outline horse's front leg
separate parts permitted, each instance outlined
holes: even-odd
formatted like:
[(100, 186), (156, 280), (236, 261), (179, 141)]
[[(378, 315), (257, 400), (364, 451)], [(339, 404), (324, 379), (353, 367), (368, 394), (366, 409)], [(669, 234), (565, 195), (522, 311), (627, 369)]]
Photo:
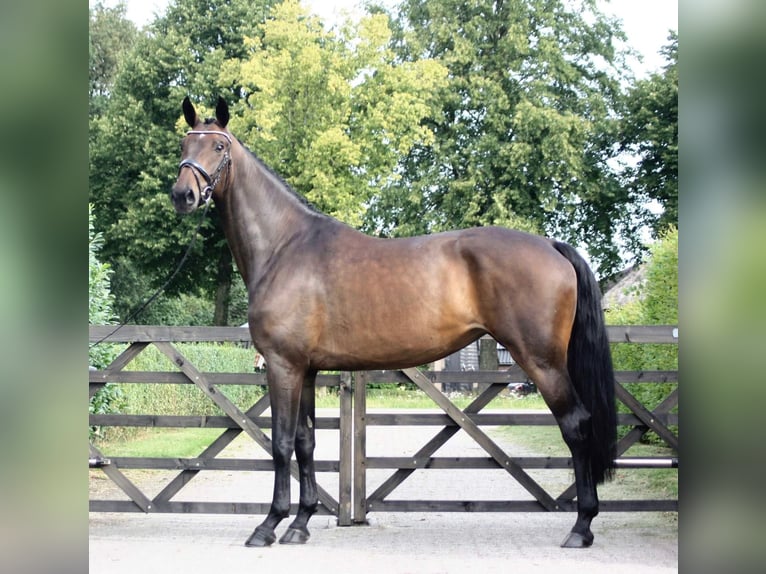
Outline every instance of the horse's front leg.
[(275, 529), (281, 521), (289, 515), (290, 503), (290, 463), (294, 448), (303, 378), (303, 373), (281, 365), (279, 361), (271, 359), (268, 363), (267, 379), (269, 387), (272, 422), (272, 453), (274, 465), (274, 489), (272, 503), (267, 517), (255, 530), (245, 544), (249, 546), (263, 547), (271, 545), (276, 539)]
[(318, 503), (318, 497), (315, 474), (314, 459), (315, 437), (315, 382), (316, 372), (310, 372), (305, 376), (301, 397), (295, 444), (295, 452), (299, 467), (300, 481), (300, 490), (299, 509), (295, 519), (280, 540), (281, 544), (304, 544), (310, 536), (307, 526), (309, 520), (316, 511)]

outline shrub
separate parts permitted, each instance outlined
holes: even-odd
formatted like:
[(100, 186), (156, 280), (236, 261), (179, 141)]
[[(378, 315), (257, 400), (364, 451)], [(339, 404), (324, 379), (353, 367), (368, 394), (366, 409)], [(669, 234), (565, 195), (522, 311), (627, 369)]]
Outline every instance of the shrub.
[[(97, 253), (103, 242), (101, 234), (95, 232), (93, 222), (92, 206), (89, 205), (89, 318), (89, 324), (112, 324), (116, 321), (112, 310), (113, 304), (113, 299), (110, 289), (111, 270), (109, 265), (98, 260)], [(123, 397), (119, 388), (111, 384), (107, 384), (90, 399), (88, 412), (100, 414), (112, 412), (119, 409), (123, 403)], [(103, 343), (89, 348), (89, 366), (97, 368), (104, 368), (114, 359), (117, 353), (115, 345)], [(98, 429), (91, 426), (90, 433), (91, 437), (96, 436)]]
[[(144, 414), (175, 415), (184, 414), (207, 415), (220, 415), (224, 413), (193, 384), (125, 384), (124, 393), (126, 398), (125, 413), (130, 414)], [(232, 372), (249, 373), (253, 372), (255, 351), (232, 343), (188, 343), (176, 345), (179, 351), (201, 372)], [(151, 346), (146, 349), (129, 364), (126, 370), (143, 371), (179, 371), (178, 367), (156, 348)], [(250, 385), (227, 385), (221, 389), (231, 401), (241, 409), (248, 409), (264, 392), (263, 387)]]
[[(606, 323), (614, 325), (647, 324), (677, 324), (678, 318), (678, 230), (672, 227), (661, 239), (651, 246), (650, 255), (646, 263), (647, 269), (645, 285), (637, 293), (638, 297), (630, 302), (606, 312)], [(678, 346), (662, 344), (619, 344), (612, 344), (612, 353), (615, 370), (678, 370)], [(650, 410), (656, 407), (678, 384), (665, 382), (661, 384), (641, 383), (625, 385), (626, 389)], [(651, 431), (644, 436), (643, 442), (658, 443), (662, 440)], [(619, 412), (630, 412), (621, 402), (618, 406)]]

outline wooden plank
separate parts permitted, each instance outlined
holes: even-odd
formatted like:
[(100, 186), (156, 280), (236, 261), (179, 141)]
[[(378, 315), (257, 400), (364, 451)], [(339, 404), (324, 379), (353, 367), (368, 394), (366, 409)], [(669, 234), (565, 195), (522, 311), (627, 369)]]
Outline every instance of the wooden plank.
[(662, 370), (648, 370), (644, 371), (615, 371), (615, 380), (619, 383), (634, 383), (653, 384), (674, 383), (678, 383), (678, 371)]
[[(448, 415), (432, 413), (395, 413), (367, 413), (367, 426), (440, 426), (459, 427)], [(554, 426), (558, 424), (552, 414), (543, 412), (511, 413), (496, 412), (498, 413), (468, 414), (468, 418), (476, 424), (483, 426)], [(631, 426), (644, 423), (636, 415), (620, 413), (618, 417), (618, 425)], [(654, 413), (657, 420), (665, 424), (678, 424), (678, 415), (673, 413)]]
[[(89, 370), (89, 383), (111, 383), (192, 384), (182, 372), (158, 371)], [(426, 371), (425, 375), (435, 383), (467, 383), (485, 385), (496, 383), (509, 384), (527, 381), (527, 375), (518, 369), (519, 374), (510, 373), (503, 371)], [(645, 371), (615, 371), (615, 380), (620, 383), (635, 383), (654, 384), (678, 382), (678, 371), (660, 370), (647, 370)], [(267, 387), (267, 382), (265, 373), (212, 373), (206, 372), (205, 375), (212, 384), (219, 385), (253, 385)], [(317, 386), (336, 387), (340, 385), (340, 375), (317, 375)], [(404, 382), (398, 377), (390, 377), (387, 382)]]
[[(513, 366), (507, 371), (423, 371), (424, 375), (435, 384), (449, 383), (469, 383), (482, 385), (493, 383), (520, 383), (528, 380), (527, 374), (517, 366)], [(664, 370), (644, 370), (640, 371), (615, 371), (615, 377), (618, 382), (643, 383), (649, 384), (673, 382), (678, 382), (678, 371)], [(393, 383), (398, 384), (410, 382), (404, 375), (399, 372), (387, 370), (385, 371), (370, 371), (370, 382), (381, 383)]]
[(678, 344), (678, 325), (654, 325), (652, 326), (607, 326), (607, 330), (610, 342), (615, 343), (663, 343)]
[[(241, 426), (228, 416), (186, 415), (136, 415), (114, 414), (90, 414), (88, 424), (97, 426), (136, 427), (159, 428), (241, 428)], [(322, 430), (338, 430), (340, 422), (338, 417), (318, 417), (316, 421), (316, 428)], [(250, 417), (253, 423), (261, 428), (271, 428), (272, 417)]]
[[(428, 501), (386, 501), (374, 501), (372, 511), (405, 512), (540, 512), (546, 511), (537, 501), (443, 501), (438, 500)], [(171, 502), (155, 508), (153, 512), (158, 513), (232, 514), (251, 515), (265, 515), (269, 511), (270, 503), (234, 502)], [(600, 501), (600, 512), (678, 512), (678, 500), (604, 500)], [(133, 502), (120, 500), (89, 500), (89, 512), (143, 512)], [(575, 512), (576, 508), (570, 503), (562, 503), (561, 510)], [(320, 505), (317, 511), (317, 515), (332, 515), (325, 507)], [(298, 509), (298, 504), (292, 504), (290, 512), (294, 516)]]
[[(273, 459), (239, 459), (200, 457), (194, 458), (152, 457), (110, 457), (110, 461), (122, 469), (184, 470), (194, 471), (196, 473), (200, 471), (274, 471)], [(338, 461), (326, 460), (316, 460), (315, 465), (317, 472), (338, 472), (340, 465)]]
[(339, 418), (339, 495), (338, 500), (339, 504), (338, 521), (338, 526), (350, 526), (352, 522), (353, 467), (352, 462), (354, 444), (353, 437), (353, 407), (352, 374), (344, 371), (340, 376), (339, 401), (340, 401)]
[[(499, 462), (489, 457), (368, 457), (366, 463), (367, 469), (501, 469)], [(658, 457), (623, 457), (616, 460), (616, 464), (619, 468), (642, 469), (667, 468), (678, 468), (678, 458)], [(571, 457), (540, 457), (513, 457), (514, 461), (524, 469), (569, 469), (573, 468)]]
[[(228, 342), (252, 343), (248, 327), (216, 327), (125, 325), (105, 340), (110, 343), (121, 342)], [(627, 326), (607, 325), (607, 331), (610, 342), (647, 343), (678, 343), (678, 325)], [(95, 342), (115, 330), (115, 325), (89, 325), (89, 342)]]
[[(495, 500), (473, 501), (449, 500), (385, 500), (371, 502), (370, 511), (385, 512), (533, 512), (548, 511), (537, 501), (515, 501)], [(647, 511), (678, 512), (678, 501), (669, 499), (659, 499), (657, 500), (601, 500), (599, 504), (599, 512), (624, 512)], [(576, 504), (565, 501), (559, 501), (559, 507), (556, 511), (577, 512)]]
[[(119, 371), (115, 372), (103, 371), (89, 371), (90, 382), (97, 381), (131, 384), (193, 384), (183, 372), (163, 371)], [(266, 375), (262, 373), (204, 373), (210, 382), (217, 385), (253, 385), (267, 387)]]
[[(462, 500), (376, 500), (370, 502), (370, 511), (383, 512), (528, 512), (549, 511), (538, 500), (518, 501), (496, 500), (467, 501)], [(570, 505), (566, 503), (560, 503), (555, 511), (568, 511)]]
[[(607, 331), (610, 342), (615, 343), (620, 343), (624, 342), (633, 343), (655, 343), (659, 344), (666, 343), (678, 343), (678, 325), (652, 325), (646, 326), (624, 325), (607, 325)], [(481, 339), (493, 339), (488, 335), (483, 335)]]
[[(156, 513), (209, 514), (232, 514), (255, 515), (266, 515), (269, 511), (271, 502), (217, 502), (171, 501), (155, 507), (152, 511)], [(132, 502), (119, 500), (89, 500), (89, 512), (142, 512)], [(334, 514), (321, 504), (317, 507), (317, 515), (323, 515), (328, 516)], [(294, 503), (290, 508), (290, 512), (293, 516), (297, 513), (298, 505)]]
[[(414, 456), (410, 457), (368, 457), (366, 463), (368, 469), (395, 469), (404, 470), (427, 469), (501, 469), (500, 464), (494, 459), (490, 457), (431, 457)], [(561, 457), (513, 457), (514, 462), (523, 468), (548, 469), (567, 469), (572, 467), (571, 458)], [(376, 496), (370, 497), (380, 501), (385, 497)]]
[(612, 512), (638, 512), (642, 511), (663, 512), (678, 512), (679, 507), (677, 499), (659, 499), (657, 500), (602, 500), (599, 504), (599, 511)]
[[(209, 327), (187, 326), (165, 326), (125, 325), (112, 335), (107, 338), (105, 342), (113, 343), (118, 342), (220, 342), (231, 342), (252, 343), (248, 327)], [(89, 325), (89, 342), (96, 342), (113, 331), (115, 326), (108, 326)]]
[(353, 465), (353, 522), (357, 524), (366, 524), (367, 505), (366, 486), (366, 386), (369, 379), (369, 372), (354, 372), (353, 377), (354, 406), (353, 411), (354, 426), (353, 431), (354, 442), (353, 449), (354, 454)]
[[(106, 382), (132, 384), (193, 384), (183, 372), (163, 371), (104, 371), (94, 370), (89, 372), (89, 383), (101, 383)], [(217, 385), (252, 385), (266, 387), (268, 383), (264, 373), (215, 373), (205, 372), (204, 374), (210, 383)], [(320, 387), (338, 387), (340, 383), (340, 375), (318, 375), (316, 383)]]
[[(447, 426), (459, 431), (459, 427), (449, 415), (440, 413), (402, 413), (391, 412), (387, 413), (368, 413), (366, 423), (370, 426)], [(524, 412), (505, 413), (499, 412), (482, 414), (466, 412), (466, 416), (477, 425), (488, 426), (504, 426), (517, 425), (521, 426), (544, 425), (552, 425), (556, 424), (553, 414), (541, 412)]]
[(433, 386), (431, 382), (415, 368), (402, 370), (408, 376), (477, 443), (505, 469), (529, 492), (546, 508), (551, 511), (558, 510), (558, 504), (543, 488), (526, 473), (493, 441), (457, 407), (445, 396)]

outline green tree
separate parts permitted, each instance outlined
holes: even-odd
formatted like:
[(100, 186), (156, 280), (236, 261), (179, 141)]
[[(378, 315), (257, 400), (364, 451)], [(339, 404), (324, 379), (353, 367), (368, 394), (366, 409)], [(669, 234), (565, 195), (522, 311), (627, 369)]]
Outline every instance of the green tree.
[[(102, 236), (95, 231), (91, 206), (89, 206), (89, 325), (105, 325), (114, 323), (115, 316), (112, 310), (113, 300), (110, 290), (110, 282), (111, 270), (109, 265), (100, 261), (98, 257), (98, 252), (102, 245)], [(106, 413), (119, 406), (122, 399), (122, 395), (118, 387), (112, 384), (107, 384), (93, 395), (89, 403), (89, 412), (94, 413)], [(116, 355), (113, 344), (101, 344), (89, 348), (89, 366), (96, 368), (104, 368), (113, 360)], [(93, 434), (95, 429), (90, 429)]]
[[(98, 257), (98, 252), (103, 244), (102, 234), (95, 232), (92, 209), (89, 204), (88, 208), (89, 222), (89, 318), (89, 325), (106, 325), (114, 323), (115, 317), (112, 309), (113, 303), (113, 297), (110, 290), (110, 282), (111, 270), (109, 264), (101, 262)], [(93, 347), (89, 353), (90, 364), (98, 368), (106, 366), (111, 359), (111, 353), (107, 345)]]
[(386, 16), (379, 14), (366, 17), (355, 23), (348, 22), (337, 31), (328, 31), (295, 0), (288, 0), (273, 9), (271, 18), (262, 25), (260, 36), (248, 39), (249, 51), (246, 58), (228, 61), (223, 68), (221, 84), (241, 86), (246, 97), (233, 110), (232, 129), (274, 169), (319, 209), (357, 227), (362, 226), (368, 207), (378, 193), (399, 182), (397, 167), (414, 145), (427, 145), (434, 137), (424, 120), (433, 117), (438, 109), (435, 95), (443, 84), (447, 71), (437, 62), (427, 59), (411, 62), (399, 62), (389, 47), (391, 33)]
[[(646, 262), (646, 280), (633, 300), (622, 306), (606, 311), (605, 316), (607, 324), (622, 325), (638, 324), (649, 325), (678, 325), (678, 229), (671, 225), (658, 240), (649, 247), (649, 256)], [(615, 368), (621, 370), (678, 370), (678, 345), (644, 344), (612, 344), (612, 352)], [(672, 389), (675, 384), (637, 384), (627, 385), (628, 390), (649, 408), (654, 408)], [(661, 440), (651, 432), (649, 438), (644, 440), (655, 441)], [(620, 405), (624, 413), (628, 411)]]
[[(166, 279), (179, 260), (197, 224), (195, 218), (176, 217), (166, 196), (177, 173), (178, 143), (184, 131), (180, 123), (180, 103), (186, 94), (198, 101), (214, 102), (219, 93), (234, 103), (240, 95), (238, 85), (218, 85), (219, 71), (225, 60), (245, 53), (244, 37), (257, 35), (258, 25), (268, 13), (273, 0), (175, 0), (160, 17), (140, 33), (132, 50), (122, 57), (103, 114), (90, 122), (90, 195), (99, 228), (104, 237), (103, 257), (112, 264), (114, 271), (112, 287), (116, 297), (116, 309), (123, 317)], [(212, 294), (216, 302), (214, 324), (226, 324), (233, 273), (231, 257), (217, 221), (215, 210), (211, 210), (209, 219), (203, 224), (195, 250), (169, 289), (169, 293)]]
[(94, 7), (89, 9), (89, 115), (93, 116), (101, 113), (110, 95), (119, 64), (125, 55), (131, 48), (137, 37), (137, 31), (135, 26), (126, 16), (126, 3), (122, 0), (114, 7), (106, 7), (99, 1)]
[[(414, 148), (403, 165), (403, 180), (393, 199), (382, 198), (384, 208), (374, 213), (379, 225), (393, 233), (415, 212), (425, 213), (418, 231), (492, 224), (514, 225), (534, 229), (587, 245), (602, 274), (615, 268), (621, 262), (615, 240), (630, 223), (627, 195), (607, 162), (614, 156), (621, 102), (622, 55), (615, 47), (615, 40), (625, 38), (618, 23), (599, 13), (593, 0), (569, 2), (558, 0), (405, 0), (398, 9), (394, 47), (400, 58), (409, 61), (436, 57), (449, 69), (449, 83), (441, 93), (442, 114), (434, 123), (435, 143)], [(408, 196), (413, 207), (391, 212), (386, 207)], [(631, 234), (624, 232), (622, 241), (633, 242)]]
[(668, 43), (661, 51), (667, 62), (662, 72), (653, 74), (647, 79), (638, 81), (631, 89), (627, 97), (627, 109), (622, 125), (622, 146), (625, 151), (638, 158), (635, 165), (625, 168), (625, 179), (637, 206), (644, 206), (650, 202), (655, 202), (662, 208), (658, 215), (644, 208), (643, 219), (650, 224), (655, 236), (672, 226), (678, 226), (678, 38), (676, 32), (670, 32)]

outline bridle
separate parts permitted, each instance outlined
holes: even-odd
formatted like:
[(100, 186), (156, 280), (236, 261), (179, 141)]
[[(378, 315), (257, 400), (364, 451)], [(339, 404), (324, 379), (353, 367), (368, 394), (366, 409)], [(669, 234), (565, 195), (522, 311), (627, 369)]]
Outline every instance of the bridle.
[[(188, 167), (192, 169), (200, 192), (199, 205), (207, 204), (212, 196), (212, 192), (218, 184), (221, 178), (224, 169), (226, 169), (227, 179), (230, 170), (231, 160), (230, 152), (232, 141), (231, 136), (225, 132), (219, 131), (192, 130), (187, 132), (187, 136), (196, 134), (203, 135), (209, 134), (222, 136), (228, 141), (228, 147), (223, 156), (216, 169), (211, 176), (201, 164), (191, 158), (187, 158), (181, 161), (179, 165), (179, 177), (183, 167)], [(206, 186), (202, 187), (199, 177), (200, 175), (205, 180)]]

